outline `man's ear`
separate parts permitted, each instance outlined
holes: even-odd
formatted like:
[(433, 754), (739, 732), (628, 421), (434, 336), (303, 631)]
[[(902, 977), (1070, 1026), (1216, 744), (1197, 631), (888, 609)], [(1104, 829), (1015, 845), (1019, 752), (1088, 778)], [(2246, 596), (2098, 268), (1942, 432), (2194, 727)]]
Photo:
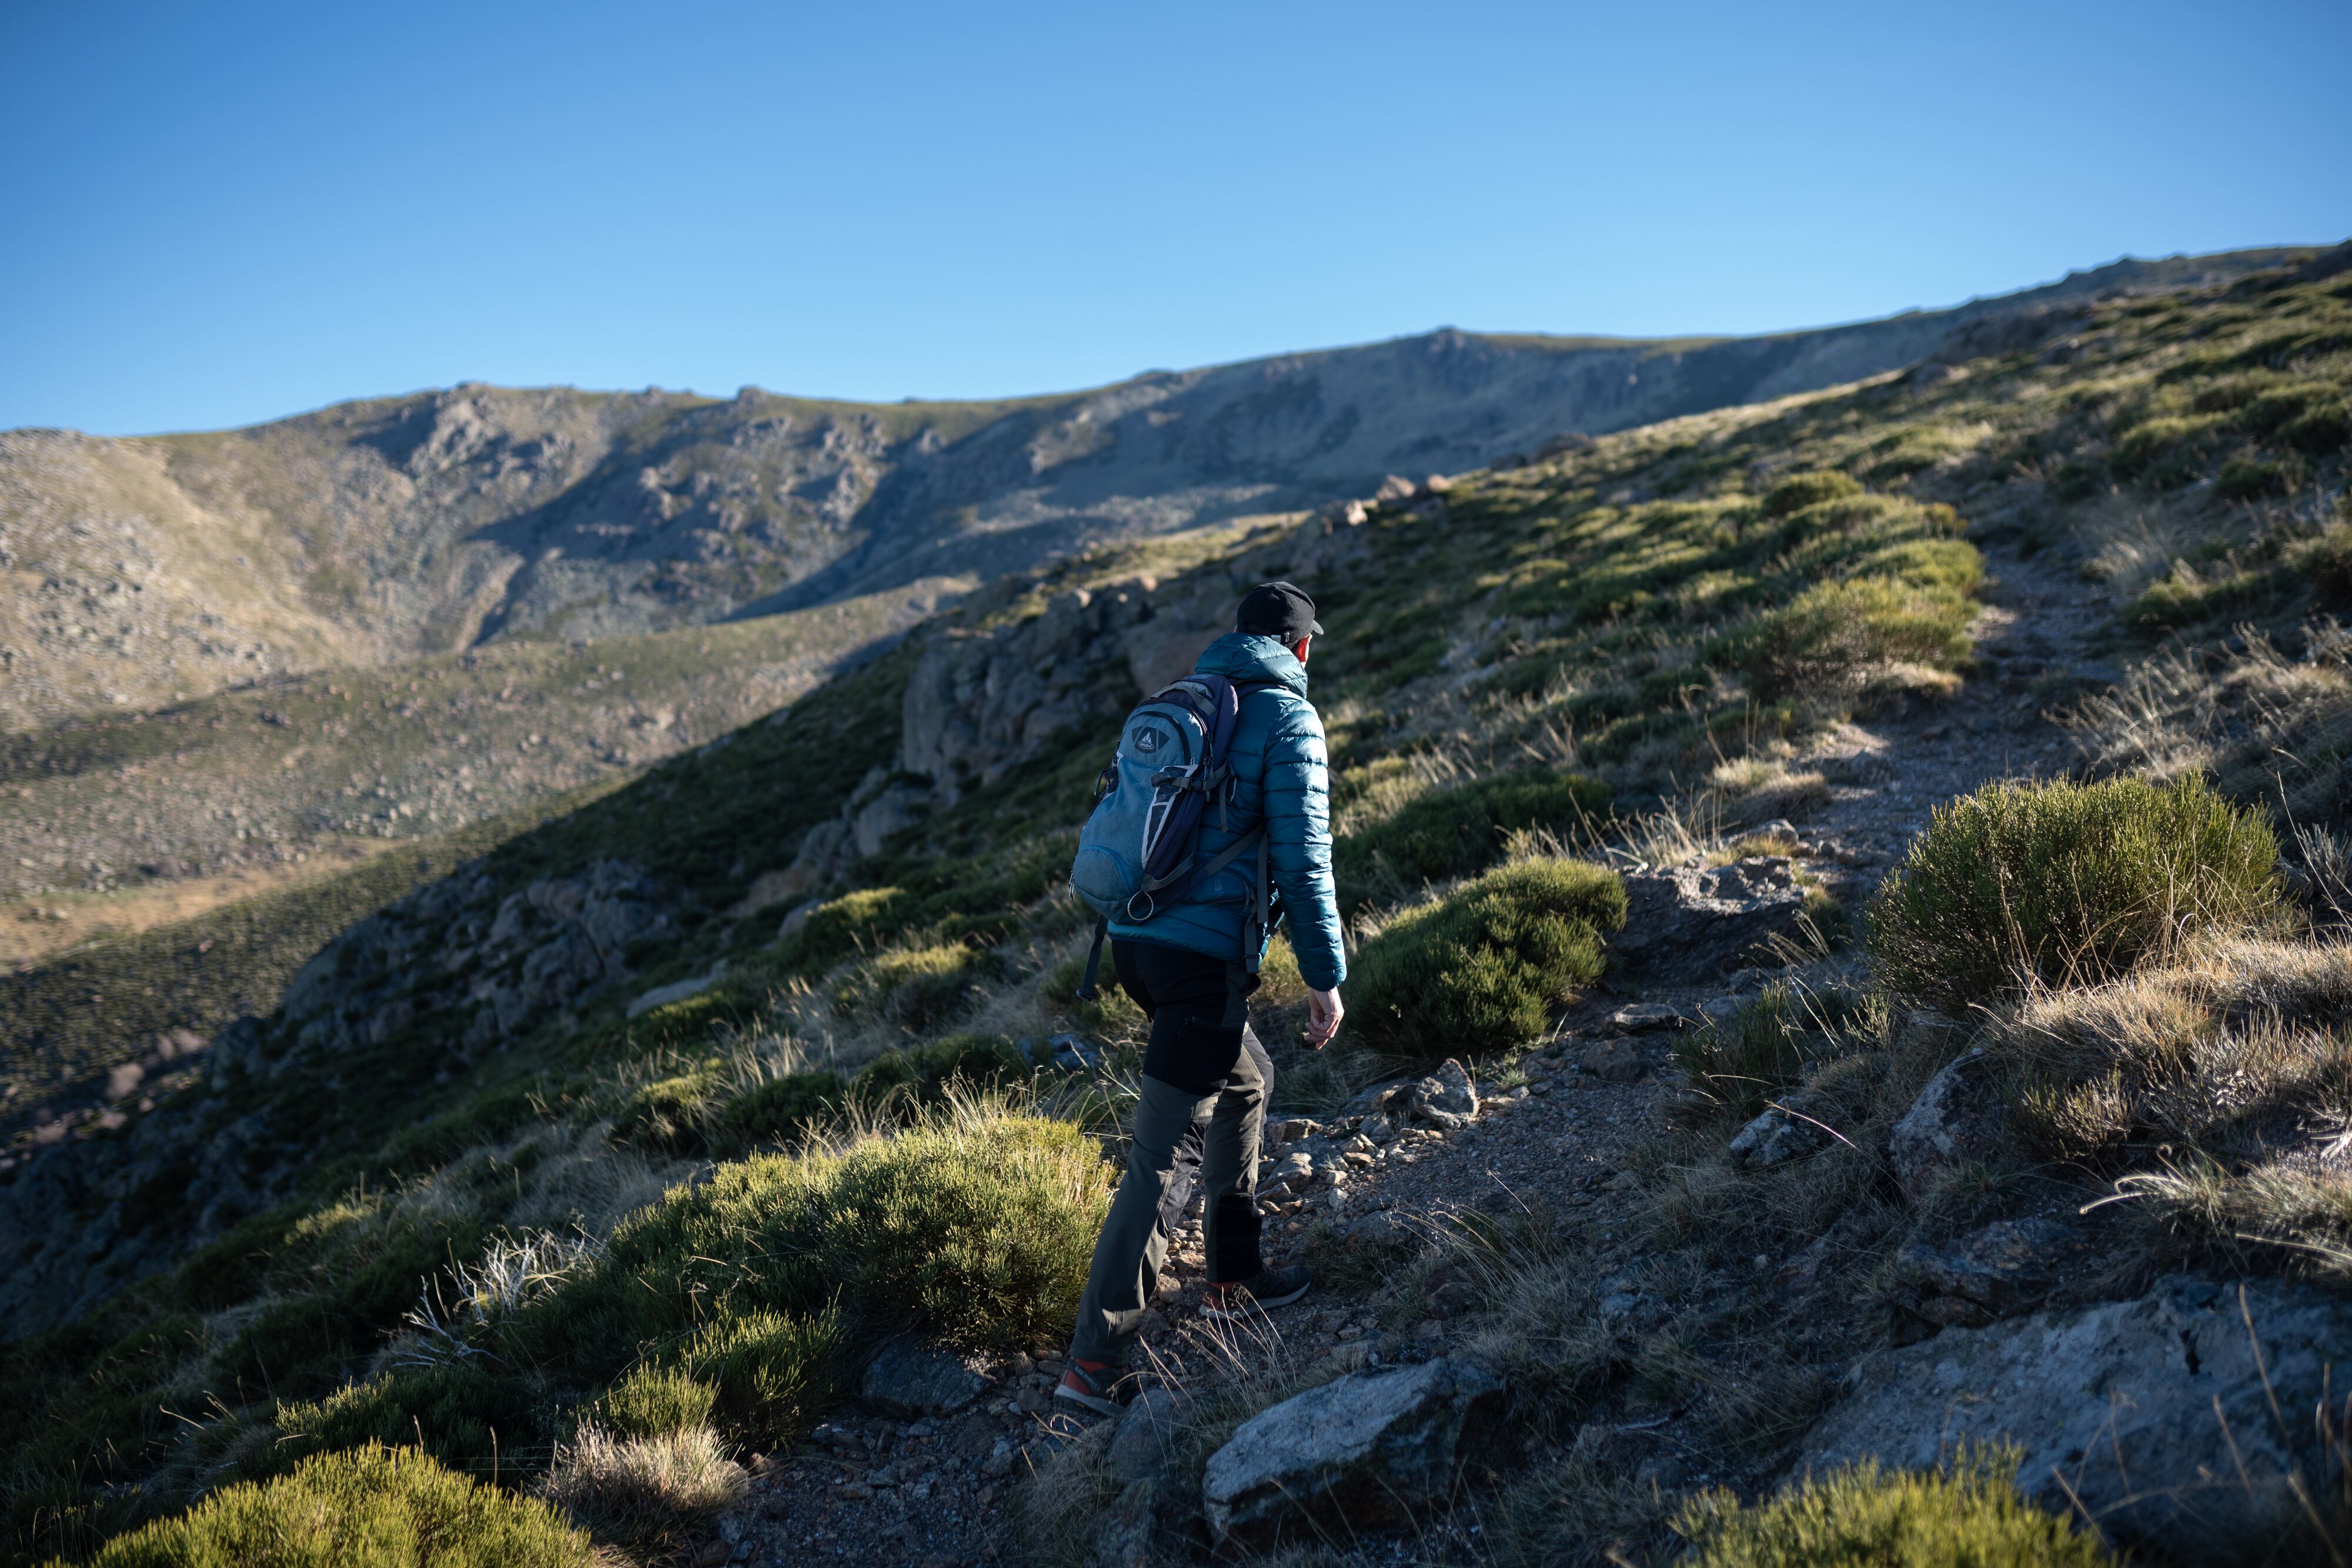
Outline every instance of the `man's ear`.
[(1302, 637), (1293, 645), (1291, 650), (1297, 660), (1303, 664), (1307, 662), (1312, 637)]

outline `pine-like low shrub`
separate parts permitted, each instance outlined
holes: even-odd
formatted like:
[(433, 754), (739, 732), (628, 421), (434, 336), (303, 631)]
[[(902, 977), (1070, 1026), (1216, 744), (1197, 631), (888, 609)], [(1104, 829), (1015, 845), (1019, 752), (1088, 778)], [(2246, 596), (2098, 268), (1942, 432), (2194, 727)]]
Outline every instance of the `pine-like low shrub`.
[[(535, 1312), (531, 1345), (599, 1381), (619, 1375), (646, 1347), (677, 1345), (730, 1322), (808, 1322), (837, 1307), (841, 1342), (856, 1346), (908, 1328), (974, 1346), (1021, 1345), (1067, 1329), (1111, 1186), (1097, 1142), (1070, 1124), (965, 1103), (842, 1150), (767, 1155), (719, 1165), (707, 1181), (675, 1189), (621, 1225), (600, 1262)], [(682, 1364), (698, 1382), (729, 1378), (758, 1361), (768, 1386), (720, 1387), (722, 1409), (750, 1392), (769, 1403), (785, 1375), (778, 1357), (723, 1335), (696, 1342)]]
[(1603, 971), (1602, 942), (1625, 924), (1626, 898), (1621, 879), (1604, 868), (1574, 860), (1539, 859), (1499, 868), (1465, 883), (1441, 902), (1407, 911), (1362, 948), (1354, 966), (1352, 1017), (1372, 1044), (1403, 1057), (1426, 1058), (1503, 1049), (1540, 1034), (1555, 1008)]
[(1880, 977), (1899, 995), (1956, 1012), (2030, 986), (2095, 983), (2124, 972), (2195, 930), (2244, 927), (2274, 908), (2281, 895), (2275, 839), (2266, 823), (2192, 777), (2161, 788), (2138, 779), (1992, 785), (1937, 810), (1864, 917), (1868, 943)]
[(843, 1012), (877, 1017), (917, 1030), (940, 1021), (961, 1008), (987, 966), (988, 956), (957, 942), (918, 947), (888, 949), (859, 964), (836, 987), (834, 1002)]
[(788, 1141), (811, 1126), (836, 1117), (849, 1097), (849, 1087), (839, 1074), (827, 1069), (775, 1078), (729, 1101), (714, 1113), (710, 1144), (719, 1155), (737, 1155), (760, 1144)]
[(1795, 474), (1779, 481), (1764, 495), (1763, 508), (1767, 517), (1780, 518), (1816, 505), (1863, 494), (1864, 486), (1851, 476), (1834, 469)]
[(285, 1476), (227, 1486), (178, 1517), (162, 1520), (106, 1543), (92, 1560), (95, 1568), (586, 1568), (594, 1559), (590, 1539), (545, 1502), (509, 1494), (455, 1472), (417, 1450), (373, 1445), (305, 1459)]
[(1707, 1491), (1689, 1500), (1675, 1520), (1675, 1529), (1691, 1542), (1693, 1568), (2104, 1568), (2116, 1561), (2095, 1534), (2078, 1531), (2068, 1520), (2026, 1502), (2012, 1487), (2017, 1456), (2010, 1451), (1965, 1451), (1948, 1472), (1888, 1470), (1871, 1461), (1801, 1481), (1770, 1500), (1745, 1506), (1729, 1491)]
[(916, 903), (915, 897), (896, 887), (860, 889), (821, 904), (810, 912), (779, 945), (779, 960), (791, 967), (810, 971), (822, 971), (860, 951), (872, 949), (902, 925), (905, 912)]
[(1607, 785), (1588, 776), (1528, 768), (1464, 785), (1433, 790), (1415, 798), (1391, 816), (1339, 840), (1334, 847), (1334, 873), (1343, 904), (1352, 907), (1382, 891), (1412, 891), (1427, 882), (1465, 875), (1493, 865), (1507, 853), (1511, 833), (1547, 829), (1569, 842), (1585, 837), (1609, 810), (1612, 796)]
[(715, 1407), (720, 1425), (742, 1440), (765, 1446), (792, 1441), (807, 1416), (831, 1400), (839, 1388), (848, 1333), (841, 1312), (829, 1308), (811, 1313), (789, 1315), (765, 1311), (725, 1314), (702, 1327), (679, 1353), (680, 1364), (694, 1384), (715, 1390)]
[(937, 1105), (956, 1087), (982, 1091), (1028, 1079), (1032, 1063), (1012, 1041), (1001, 1036), (959, 1033), (883, 1052), (857, 1073), (850, 1092), (861, 1105), (877, 1106), (895, 1095), (903, 1104)]
[(1839, 689), (1872, 670), (1898, 662), (1948, 669), (1967, 658), (1971, 645), (1966, 631), (1975, 609), (1966, 592), (1942, 583), (1911, 584), (1879, 576), (1815, 584), (1782, 609), (1769, 613), (1709, 646), (1708, 660), (1744, 672), (1757, 698), (1769, 701), (1801, 693)]
[(450, 1364), (405, 1368), (347, 1385), (318, 1401), (280, 1401), (274, 1420), (279, 1435), (265, 1457), (271, 1470), (294, 1459), (321, 1451), (353, 1449), (371, 1442), (389, 1447), (418, 1447), (441, 1462), (467, 1470), (490, 1468), (498, 1455), (525, 1450), (545, 1438), (539, 1391), (524, 1377), (468, 1360)]
[(703, 1427), (711, 1420), (717, 1396), (716, 1390), (678, 1367), (643, 1365), (634, 1369), (605, 1395), (603, 1404), (603, 1422), (612, 1432), (623, 1437), (655, 1438)]

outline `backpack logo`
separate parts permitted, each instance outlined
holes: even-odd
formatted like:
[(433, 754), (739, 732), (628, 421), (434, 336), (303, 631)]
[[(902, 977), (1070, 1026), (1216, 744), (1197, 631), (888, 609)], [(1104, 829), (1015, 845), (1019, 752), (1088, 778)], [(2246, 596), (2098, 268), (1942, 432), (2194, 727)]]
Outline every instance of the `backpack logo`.
[(1157, 731), (1148, 728), (1140, 731), (1135, 737), (1135, 747), (1137, 750), (1148, 754), (1155, 752), (1160, 748), (1161, 742), (1160, 737)]

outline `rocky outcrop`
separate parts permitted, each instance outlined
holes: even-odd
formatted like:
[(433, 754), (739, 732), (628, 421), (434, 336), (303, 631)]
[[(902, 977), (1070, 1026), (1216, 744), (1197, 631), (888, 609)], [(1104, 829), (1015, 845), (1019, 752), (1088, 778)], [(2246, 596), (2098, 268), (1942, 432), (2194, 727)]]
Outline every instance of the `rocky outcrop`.
[(1361, 1525), (1402, 1518), (1450, 1495), (1464, 1458), (1500, 1411), (1503, 1386), (1492, 1374), (1468, 1361), (1443, 1358), (1413, 1365), (1353, 1374), (1279, 1404), (1244, 1422), (1208, 1462), (1202, 1486), (1203, 1511), (1217, 1542), (1268, 1542), (1292, 1525)]
[(69, 1141), (46, 1150), (16, 1172), (0, 1207), (0, 1251), (11, 1263), (0, 1283), (0, 1337), (18, 1337), (68, 1321), (123, 1285), (163, 1269), (290, 1191), (313, 1154), (317, 1133), (279, 1109), (234, 1110), (276, 1100), (247, 1093), (304, 1068), (363, 1072), (384, 1050), (422, 1048), (453, 1077), (481, 1054), (630, 974), (627, 951), (638, 940), (676, 935), (679, 896), (632, 864), (600, 860), (574, 875), (542, 878), (503, 894), (477, 862), (345, 930), (299, 971), (270, 1019), (242, 1019), (221, 1031), (201, 1055), (211, 1097), (184, 1096), (138, 1118), (121, 1137)]
[(1895, 1174), (1906, 1193), (1916, 1198), (1926, 1195), (1969, 1163), (1990, 1157), (2000, 1150), (2008, 1124), (2008, 1114), (1997, 1078), (2000, 1063), (1979, 1048), (1971, 1049), (1939, 1071), (1924, 1088), (1890, 1133), (1888, 1154)]
[(949, 1415), (965, 1408), (994, 1385), (985, 1368), (949, 1347), (929, 1343), (908, 1334), (885, 1342), (867, 1366), (859, 1384), (862, 1397), (887, 1413), (908, 1418)]
[(1896, 1253), (1895, 1269), (1902, 1281), (1922, 1293), (1913, 1310), (1929, 1321), (1948, 1325), (1979, 1323), (2018, 1312), (2041, 1301), (2079, 1268), (2090, 1244), (2077, 1227), (2044, 1216), (2000, 1221), (1945, 1242), (1914, 1239)]
[(529, 1029), (545, 1011), (572, 1006), (628, 971), (626, 950), (637, 940), (675, 936), (674, 897), (646, 873), (624, 862), (601, 860), (576, 876), (541, 878), (492, 904), (490, 879), (478, 868), (467, 869), (354, 925), (305, 965), (287, 989), (277, 1028), (248, 1053), (215, 1052), (215, 1077), (240, 1067), (278, 1076), (298, 1062), (382, 1044), (429, 1010), (453, 1009), (467, 1017), (457, 1037), (466, 1056)]
[(2237, 1286), (2173, 1276), (2137, 1301), (2014, 1318), (1983, 1328), (1948, 1330), (1922, 1343), (1865, 1355), (1850, 1375), (1846, 1396), (1806, 1439), (1795, 1470), (1814, 1472), (1867, 1458), (1904, 1469), (1933, 1467), (1961, 1443), (2011, 1441), (2025, 1452), (2016, 1481), (2024, 1493), (2062, 1512), (2079, 1509), (2117, 1541), (2148, 1543), (2184, 1561), (2198, 1561), (2231, 1538), (2271, 1540), (2298, 1514), (2291, 1490), (2298, 1481), (2313, 1496), (2335, 1496), (2344, 1454), (2326, 1437), (2346, 1430), (2347, 1371), (2335, 1364), (2352, 1354), (2352, 1302), (2305, 1287), (2265, 1280)]
[(1772, 942), (1801, 940), (1806, 894), (1797, 884), (1788, 858), (1759, 855), (1714, 868), (1685, 867), (1629, 873), (1622, 879), (1629, 902), (1625, 929), (1609, 942), (1611, 956), (1654, 984), (1701, 984), (1738, 969), (1770, 960)]
[(1783, 1093), (1742, 1128), (1728, 1145), (1728, 1152), (1735, 1160), (1754, 1170), (1773, 1167), (1813, 1152), (1830, 1142), (1839, 1108), (1827, 1094), (1800, 1087)]

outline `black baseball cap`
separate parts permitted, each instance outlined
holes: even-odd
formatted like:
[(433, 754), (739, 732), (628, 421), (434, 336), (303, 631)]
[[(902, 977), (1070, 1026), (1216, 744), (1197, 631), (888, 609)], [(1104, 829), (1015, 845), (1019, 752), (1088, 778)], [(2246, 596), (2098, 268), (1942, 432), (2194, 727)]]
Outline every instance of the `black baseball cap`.
[(1314, 601), (1304, 591), (1286, 581), (1275, 581), (1254, 588), (1241, 601), (1236, 617), (1236, 631), (1247, 634), (1268, 635), (1293, 641), (1310, 634), (1320, 635), (1324, 630), (1316, 620)]

